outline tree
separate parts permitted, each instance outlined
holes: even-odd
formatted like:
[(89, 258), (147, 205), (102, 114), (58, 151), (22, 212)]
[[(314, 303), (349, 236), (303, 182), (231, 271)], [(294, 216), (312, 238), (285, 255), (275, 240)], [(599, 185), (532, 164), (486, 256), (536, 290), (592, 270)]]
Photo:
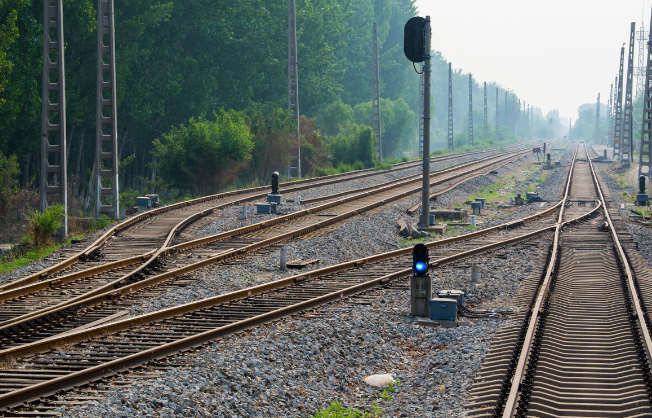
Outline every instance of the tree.
[(154, 144), (154, 152), (157, 162), (157, 172), (172, 187), (190, 191), (193, 196), (201, 194), (213, 194), (234, 179), (251, 158), (251, 152), (254, 147), (249, 129), (242, 114), (234, 111), (221, 111), (214, 114), (215, 120), (209, 120), (201, 116), (197, 119), (191, 118), (187, 126), (183, 125), (172, 129), (168, 134), (163, 135), (163, 140), (155, 139)]

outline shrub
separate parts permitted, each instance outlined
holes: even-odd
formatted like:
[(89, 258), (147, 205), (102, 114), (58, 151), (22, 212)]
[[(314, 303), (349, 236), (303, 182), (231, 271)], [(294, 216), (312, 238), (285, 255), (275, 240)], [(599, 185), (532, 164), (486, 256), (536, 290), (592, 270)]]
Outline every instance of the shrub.
[(128, 210), (132, 208), (136, 205), (136, 198), (140, 196), (139, 190), (128, 189), (119, 193), (119, 202), (120, 208)]
[(28, 212), (27, 217), (30, 227), (32, 241), (32, 245), (37, 249), (47, 247), (50, 243), (51, 234), (52, 235), (64, 225), (61, 219), (64, 213), (64, 209), (62, 205), (58, 204), (48, 207), (42, 212), (33, 209)]

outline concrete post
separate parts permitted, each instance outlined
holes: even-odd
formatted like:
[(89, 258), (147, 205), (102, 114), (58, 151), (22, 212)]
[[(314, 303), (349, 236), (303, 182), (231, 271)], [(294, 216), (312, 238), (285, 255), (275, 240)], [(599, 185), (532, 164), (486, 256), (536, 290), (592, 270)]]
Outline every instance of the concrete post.
[(432, 281), (429, 276), (419, 277), (411, 277), (411, 315), (414, 316), (425, 317), (430, 318), (430, 313), (429, 301), (432, 297)]
[(471, 284), (477, 284), (479, 283), (480, 275), (480, 270), (479, 266), (475, 263), (473, 263), (472, 268), (471, 280)]
[(246, 220), (247, 218), (247, 206), (245, 205), (243, 205), (243, 212), (242, 217), (243, 215), (243, 220)]
[(281, 271), (287, 271), (287, 249), (286, 247), (282, 247), (280, 250), (280, 267)]

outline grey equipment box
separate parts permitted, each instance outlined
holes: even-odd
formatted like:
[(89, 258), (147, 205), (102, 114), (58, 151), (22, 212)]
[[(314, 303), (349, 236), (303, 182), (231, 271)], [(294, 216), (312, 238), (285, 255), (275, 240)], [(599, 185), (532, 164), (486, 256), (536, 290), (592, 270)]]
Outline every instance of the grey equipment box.
[(256, 204), (257, 210), (257, 214), (271, 214), (271, 205), (268, 203), (263, 203), (261, 204)]
[(448, 321), (457, 321), (457, 300), (453, 299), (445, 298), (434, 298), (429, 300), (430, 308), (430, 319), (437, 321), (445, 320)]
[(442, 290), (438, 292), (437, 293), (438, 298), (446, 298), (458, 300), (462, 303), (464, 303), (465, 299), (465, 292), (461, 290)]

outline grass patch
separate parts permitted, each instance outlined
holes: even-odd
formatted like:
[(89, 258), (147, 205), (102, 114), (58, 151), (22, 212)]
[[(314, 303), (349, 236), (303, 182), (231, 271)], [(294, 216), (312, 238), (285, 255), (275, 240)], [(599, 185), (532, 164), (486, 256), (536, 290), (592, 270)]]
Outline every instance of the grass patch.
[(73, 239), (82, 239), (83, 235), (73, 237), (62, 243), (56, 243), (40, 249), (30, 247), (29, 250), (16, 258), (6, 261), (4, 260), (9, 258), (5, 256), (0, 263), (0, 274), (6, 273), (21, 267), (48, 256), (58, 249), (65, 245), (69, 245)]
[[(311, 418), (372, 418), (379, 417), (385, 413), (375, 400), (368, 411), (361, 410), (354, 408), (345, 408), (340, 402), (336, 401), (329, 405), (329, 407), (318, 412)], [(374, 394), (375, 397), (383, 402), (390, 402), (392, 399), (392, 394), (401, 383), (399, 379), (396, 379), (388, 385), (388, 387), (381, 391)]]

